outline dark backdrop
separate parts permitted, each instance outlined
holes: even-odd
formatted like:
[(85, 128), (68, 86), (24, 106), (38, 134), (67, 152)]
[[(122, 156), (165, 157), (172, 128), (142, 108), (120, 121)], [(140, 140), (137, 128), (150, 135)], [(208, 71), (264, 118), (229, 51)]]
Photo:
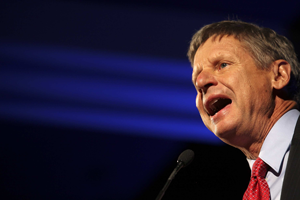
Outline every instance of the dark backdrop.
[(249, 180), (250, 171), (244, 155), (236, 149), (223, 144), (204, 127), (195, 106), (195, 93), (191, 80), (191, 68), (186, 56), (189, 42), (193, 34), (205, 24), (227, 19), (239, 19), (272, 28), (291, 39), (297, 50), (299, 45), (299, 1), (288, 2), (251, 0), (251, 2), (231, 1), (195, 1), (191, 0), (181, 1), (156, 0), (148, 1), (98, 1), (94, 0), (34, 1), (3, 0), (0, 4), (0, 119), (1, 128), (0, 149), (0, 185), (1, 199), (68, 199), (139, 200), (154, 199), (162, 187), (175, 166), (178, 155), (187, 148), (195, 150), (195, 158), (192, 164), (179, 172), (166, 193), (163, 199), (241, 199)]

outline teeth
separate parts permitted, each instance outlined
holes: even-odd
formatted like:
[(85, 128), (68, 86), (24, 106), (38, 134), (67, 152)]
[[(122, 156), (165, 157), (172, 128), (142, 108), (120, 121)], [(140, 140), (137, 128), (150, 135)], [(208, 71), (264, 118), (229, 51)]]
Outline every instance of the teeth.
[(219, 101), (219, 99), (215, 99), (214, 101), (210, 103), (209, 107), (213, 113), (214, 114), (215, 114), (217, 110), (217, 106), (216, 108), (215, 103)]

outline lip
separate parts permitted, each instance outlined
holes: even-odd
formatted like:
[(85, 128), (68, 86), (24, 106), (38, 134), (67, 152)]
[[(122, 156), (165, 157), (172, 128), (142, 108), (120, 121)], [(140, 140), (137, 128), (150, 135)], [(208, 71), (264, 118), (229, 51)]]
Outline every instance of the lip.
[(213, 115), (209, 114), (213, 112), (210, 107), (210, 104), (218, 99), (222, 98), (227, 99), (232, 99), (227, 96), (223, 94), (214, 94), (209, 96), (208, 97), (205, 101), (204, 99), (204, 109), (207, 114), (212, 118), (220, 112), (226, 108), (230, 105), (232, 104), (230, 104), (226, 105), (226, 106)]
[(220, 119), (222, 116), (226, 116), (226, 113), (227, 115), (229, 109), (231, 108), (231, 104), (229, 104), (227, 105), (216, 113), (215, 115), (211, 116), (210, 117), (210, 118), (213, 123), (217, 123)]

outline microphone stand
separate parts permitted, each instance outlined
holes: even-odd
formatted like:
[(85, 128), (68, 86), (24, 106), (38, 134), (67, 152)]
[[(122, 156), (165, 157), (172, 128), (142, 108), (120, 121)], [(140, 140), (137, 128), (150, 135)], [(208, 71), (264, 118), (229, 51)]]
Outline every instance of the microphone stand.
[(168, 188), (170, 184), (175, 177), (175, 176), (178, 172), (184, 165), (184, 162), (180, 161), (178, 161), (178, 163), (176, 167), (171, 174), (168, 179), (164, 186), (158, 195), (155, 200), (161, 200), (163, 196), (165, 193), (165, 192)]

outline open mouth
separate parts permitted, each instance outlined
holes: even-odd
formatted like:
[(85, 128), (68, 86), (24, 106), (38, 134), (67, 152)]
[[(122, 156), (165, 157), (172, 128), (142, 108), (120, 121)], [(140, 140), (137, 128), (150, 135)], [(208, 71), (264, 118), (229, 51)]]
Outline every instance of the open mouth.
[(223, 98), (217, 98), (219, 99), (215, 99), (208, 104), (208, 106), (206, 106), (206, 109), (209, 115), (212, 116), (213, 116), (218, 112), (228, 105), (232, 103), (232, 100), (231, 99)]

